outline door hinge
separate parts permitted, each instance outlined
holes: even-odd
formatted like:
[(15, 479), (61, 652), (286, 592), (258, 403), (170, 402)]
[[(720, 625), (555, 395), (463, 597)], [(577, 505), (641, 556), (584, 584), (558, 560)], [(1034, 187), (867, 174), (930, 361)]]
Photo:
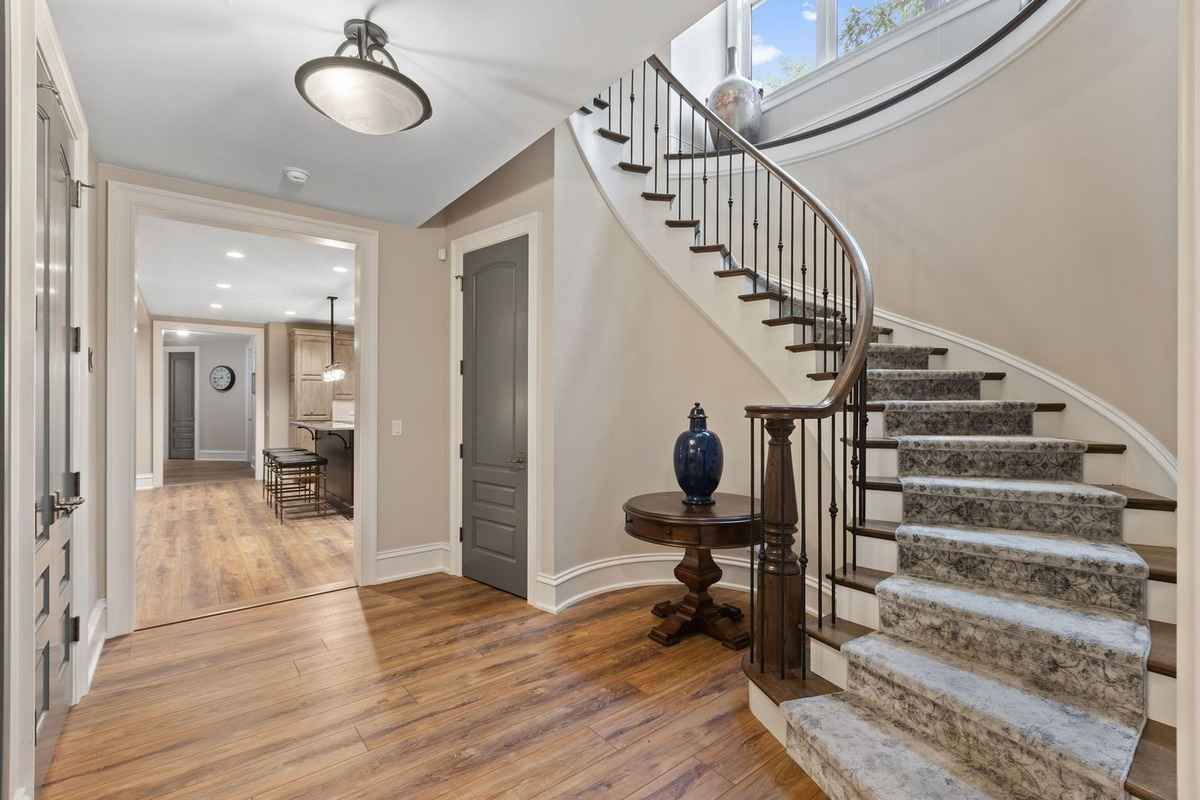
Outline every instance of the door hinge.
[(93, 348), (89, 346), (87, 350), (87, 367), (89, 374), (93, 373), (95, 367), (94, 352)]
[(73, 616), (71, 619), (71, 643), (78, 643), (81, 639), (81, 620), (79, 616)]
[(464, 445), (460, 442), (459, 449), (459, 457), (461, 460), (464, 456)]
[(460, 375), (464, 375), (465, 373), (464, 360), (460, 360)]
[(71, 197), (71, 205), (75, 208), (82, 208), (82, 189), (94, 189), (96, 185), (84, 183), (80, 180), (76, 180), (72, 182)]
[(464, 541), (464, 537), (463, 528), (464, 527), (460, 526), (459, 531), (459, 539), (460, 543)]
[(82, 330), (80, 326), (72, 326), (72, 352), (76, 353), (80, 353), (82, 349)]

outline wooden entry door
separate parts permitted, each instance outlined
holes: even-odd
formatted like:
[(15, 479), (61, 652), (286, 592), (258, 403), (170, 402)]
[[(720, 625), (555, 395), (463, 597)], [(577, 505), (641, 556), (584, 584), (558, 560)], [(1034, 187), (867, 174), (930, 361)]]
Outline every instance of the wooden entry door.
[(169, 352), (168, 357), (168, 455), (169, 459), (195, 459), (195, 354), (191, 352)]
[(462, 574), (524, 598), (527, 593), (527, 514), (526, 489), (527, 433), (526, 429), (528, 235), (465, 254), (462, 284), (463, 296), (463, 497)]

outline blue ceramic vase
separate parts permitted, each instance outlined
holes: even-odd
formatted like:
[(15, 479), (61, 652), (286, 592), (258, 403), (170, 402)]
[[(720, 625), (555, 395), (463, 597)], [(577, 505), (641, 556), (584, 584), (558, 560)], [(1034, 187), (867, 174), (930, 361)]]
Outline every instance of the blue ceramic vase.
[(707, 417), (701, 405), (697, 401), (689, 414), (689, 429), (680, 434), (676, 441), (674, 451), (674, 467), (677, 480), (685, 494), (684, 503), (690, 505), (711, 505), (715, 502), (712, 497), (719, 484), (723, 469), (723, 447), (717, 434), (707, 429)]

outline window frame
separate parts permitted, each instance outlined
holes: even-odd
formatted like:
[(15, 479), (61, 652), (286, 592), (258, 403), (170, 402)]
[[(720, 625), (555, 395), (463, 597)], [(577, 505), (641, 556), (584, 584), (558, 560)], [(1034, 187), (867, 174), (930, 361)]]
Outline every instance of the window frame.
[[(999, 0), (941, 0), (942, 5), (889, 32), (883, 34), (844, 55), (838, 56), (837, 4), (840, 0), (815, 0), (818, 16), (817, 64), (811, 71), (780, 86), (764, 96), (764, 110), (768, 110), (844, 72), (869, 61), (909, 41), (974, 10)], [(741, 57), (743, 73), (754, 80), (751, 51), (753, 34), (752, 15), (754, 8), (770, 0), (725, 0), (730, 4), (731, 14), (738, 22), (731, 32), (729, 46), (738, 46)], [(1020, 6), (1025, 5), (1029, 0), (1020, 0)]]

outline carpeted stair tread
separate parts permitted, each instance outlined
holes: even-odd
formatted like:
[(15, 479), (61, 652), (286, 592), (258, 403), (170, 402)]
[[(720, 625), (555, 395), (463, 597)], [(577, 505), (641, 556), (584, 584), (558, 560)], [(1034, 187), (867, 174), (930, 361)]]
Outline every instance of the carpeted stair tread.
[(1071, 504), (1112, 508), (1124, 508), (1127, 501), (1125, 495), (1102, 487), (1073, 481), (1025, 480), (1009, 478), (945, 477), (903, 477), (899, 479), (904, 492), (911, 492), (976, 498), (1014, 500), (1030, 503), (1057, 504)]
[(934, 380), (952, 380), (969, 381), (992, 380), (1001, 373), (971, 370), (942, 370), (920, 369), (866, 369), (867, 377), (882, 380), (919, 380), (923, 381)]
[[(1066, 768), (1109, 786), (1115, 796), (1119, 796), (1140, 735), (1140, 728), (1051, 698), (1032, 688), (1027, 688), (1014, 678), (981, 671), (973, 664), (951, 655), (927, 651), (885, 636), (874, 635), (850, 641), (842, 650), (850, 664), (850, 689), (855, 692), (869, 693), (869, 687), (856, 685), (856, 671), (859, 664), (914, 693), (934, 701), (936, 705), (1013, 742), (1043, 760), (1047, 771)], [(946, 724), (947, 736), (954, 736), (960, 724)]]
[(993, 400), (884, 400), (878, 402), (883, 410), (936, 413), (949, 410), (976, 413), (991, 413), (995, 412), (1012, 413), (1031, 413), (1037, 410), (1039, 404), (1032, 402)]
[(937, 435), (900, 435), (895, 437), (900, 449), (924, 450), (955, 450), (959, 451), (992, 450), (1011, 452), (1044, 452), (1085, 453), (1089, 443), (1079, 440), (1052, 437), (1020, 436), (956, 435), (943, 436)]
[(893, 343), (870, 343), (868, 346), (868, 352), (894, 352), (917, 353), (928, 355), (936, 354), (941, 355), (948, 353), (948, 348), (944, 347), (899, 344)]
[(916, 606), (940, 608), (962, 619), (970, 619), (979, 624), (1022, 637), (1030, 644), (1064, 645), (1103, 653), (1109, 662), (1139, 665), (1147, 658), (1150, 648), (1150, 632), (1146, 626), (1126, 617), (1084, 610), (1051, 600), (989, 589), (980, 591), (967, 587), (902, 576), (895, 576), (875, 586), (881, 605), (892, 600)]
[(970, 553), (1023, 562), (1037, 562), (1044, 565), (1111, 575), (1146, 578), (1149, 573), (1148, 564), (1132, 549), (1119, 543), (1099, 542), (1079, 537), (995, 528), (914, 524), (901, 524), (895, 532), (897, 542), (914, 542), (959, 553)]
[(1006, 796), (1000, 789), (924, 742), (890, 723), (879, 712), (846, 692), (822, 697), (785, 703), (781, 707), (788, 722), (788, 751), (801, 767), (822, 786), (830, 797), (851, 800), (899, 800), (906, 798), (925, 800), (997, 800)]

